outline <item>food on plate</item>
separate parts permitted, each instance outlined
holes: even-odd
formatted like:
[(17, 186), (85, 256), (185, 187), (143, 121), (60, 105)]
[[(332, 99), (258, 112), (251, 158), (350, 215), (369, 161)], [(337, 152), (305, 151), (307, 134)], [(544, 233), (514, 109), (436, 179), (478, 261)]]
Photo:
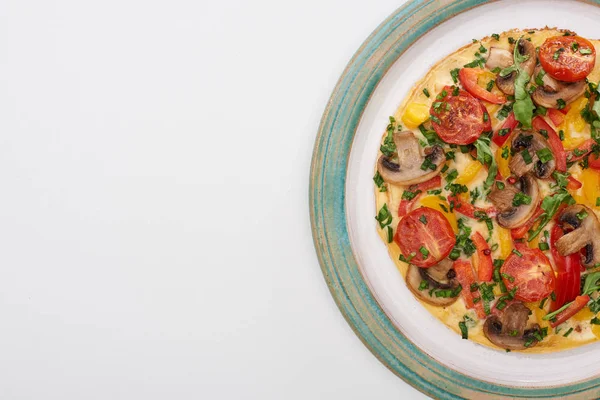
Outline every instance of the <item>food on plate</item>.
[(411, 90), (389, 122), (382, 140), (374, 176), (378, 230), (410, 291), (425, 308), (463, 338), (504, 351), (551, 352), (583, 345), (600, 339), (600, 201), (600, 67), (595, 50), (600, 41), (583, 38), (571, 31), (545, 28), (509, 31), (476, 40), (440, 61)]

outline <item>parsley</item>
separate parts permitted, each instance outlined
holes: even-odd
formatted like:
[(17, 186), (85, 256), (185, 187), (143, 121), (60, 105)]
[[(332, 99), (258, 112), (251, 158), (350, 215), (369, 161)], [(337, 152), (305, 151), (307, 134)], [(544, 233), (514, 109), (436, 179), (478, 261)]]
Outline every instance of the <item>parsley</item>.
[(479, 52), (482, 53), (486, 53), (487, 51), (487, 49), (481, 44), (480, 43)]
[(546, 73), (543, 69), (540, 69), (540, 71), (535, 77), (535, 83), (539, 86), (544, 86), (544, 84), (543, 79)]
[(450, 71), (450, 76), (451, 74), (452, 79), (455, 84), (458, 83), (458, 78), (459, 70), (460, 70), (459, 68), (455, 68)]
[(377, 217), (375, 217), (379, 224), (382, 229), (392, 223), (393, 218), (388, 208), (386, 202), (379, 211)]
[(523, 256), (521, 252), (520, 252), (516, 249), (512, 249), (512, 253), (516, 254), (518, 257), (522, 257)]
[(523, 149), (520, 153), (523, 159), (526, 164), (530, 164), (534, 161), (533, 160), (527, 149)]
[(524, 204), (527, 205), (531, 204), (531, 200), (532, 201), (531, 197), (521, 192), (517, 192), (514, 196), (512, 203), (513, 207), (517, 207)]
[(383, 179), (379, 172), (380, 171), (376, 171), (375, 176), (374, 174), (373, 180), (375, 184), (379, 189), (380, 192), (385, 192), (387, 191), (387, 187), (386, 187)]
[(542, 163), (546, 163), (554, 159), (552, 152), (547, 148), (539, 149), (536, 153), (539, 159)]
[(462, 321), (458, 323), (459, 328), (461, 332), (462, 339), (468, 339), (468, 329), (465, 322), (463, 321)]
[(388, 243), (392, 243), (393, 239), (393, 229), (389, 226), (387, 226), (387, 239)]

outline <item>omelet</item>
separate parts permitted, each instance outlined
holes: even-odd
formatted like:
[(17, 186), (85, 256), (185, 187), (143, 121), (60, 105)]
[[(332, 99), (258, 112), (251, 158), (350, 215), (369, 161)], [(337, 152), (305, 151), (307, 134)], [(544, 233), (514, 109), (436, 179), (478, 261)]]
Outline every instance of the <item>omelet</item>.
[(425, 309), (465, 339), (503, 351), (538, 353), (560, 351), (593, 342), (600, 338), (600, 295), (600, 138), (599, 94), (600, 67), (596, 50), (600, 41), (583, 38), (569, 30), (543, 28), (506, 31), (473, 41), (437, 63), (409, 92), (385, 127), (374, 176), (377, 229), (406, 284)]

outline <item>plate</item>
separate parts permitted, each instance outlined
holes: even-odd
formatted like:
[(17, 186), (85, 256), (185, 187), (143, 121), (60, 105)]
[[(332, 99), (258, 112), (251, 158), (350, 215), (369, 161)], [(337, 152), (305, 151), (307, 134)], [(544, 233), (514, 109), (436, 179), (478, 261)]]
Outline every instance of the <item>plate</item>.
[(394, 112), (413, 85), (439, 60), (475, 39), (514, 28), (541, 28), (547, 26), (574, 30), (584, 37), (600, 39), (600, 1), (459, 1), (412, 1), (405, 4), (378, 27), (359, 49), (340, 78), (324, 113), (315, 144), (310, 179), (310, 207), (314, 241), (325, 279), (338, 306), (355, 333), (379, 360), (398, 376), (429, 396), (445, 399), (468, 398), (486, 399), (499, 398), (598, 398), (600, 394), (599, 343), (551, 354), (504, 353), (464, 340), (427, 312), (407, 289), (401, 276), (376, 232), (374, 191), (372, 177), (379, 144), (389, 116)]

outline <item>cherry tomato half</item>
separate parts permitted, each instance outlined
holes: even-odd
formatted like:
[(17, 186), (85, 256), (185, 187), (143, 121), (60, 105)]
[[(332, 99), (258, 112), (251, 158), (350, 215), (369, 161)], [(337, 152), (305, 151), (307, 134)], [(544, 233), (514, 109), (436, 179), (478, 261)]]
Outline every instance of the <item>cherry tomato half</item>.
[(444, 215), (439, 211), (426, 207), (422, 207), (409, 212), (399, 223), (396, 231), (395, 240), (403, 254), (407, 259), (412, 257), (410, 262), (415, 265), (426, 268), (434, 265), (448, 256), (454, 246), (456, 241), (454, 233), (450, 224)]
[(558, 80), (570, 82), (575, 82), (584, 79), (593, 69), (595, 64), (596, 54), (595, 49), (592, 43), (586, 39), (578, 36), (557, 36), (548, 38), (540, 48), (539, 53), (540, 62), (543, 68), (549, 75)]
[(509, 291), (516, 287), (515, 298), (522, 301), (529, 302), (536, 302), (546, 297), (553, 291), (555, 284), (554, 272), (548, 258), (538, 249), (532, 249), (522, 244), (517, 244), (516, 250), (519, 254), (512, 252), (502, 266), (500, 271), (504, 282)]
[(452, 87), (446, 86), (440, 94), (447, 94), (440, 100), (434, 102), (430, 110), (432, 127), (442, 140), (448, 143), (464, 145), (475, 142), (488, 125), (488, 121), (484, 121), (484, 110), (481, 106), (481, 102), (464, 90), (459, 90), (457, 95), (454, 97)]
[(494, 93), (478, 85), (479, 76), (485, 71), (479, 68), (462, 68), (458, 74), (460, 82), (465, 89), (467, 91), (474, 96), (482, 100), (484, 100), (494, 104), (502, 104), (506, 102), (506, 97), (503, 95)]

